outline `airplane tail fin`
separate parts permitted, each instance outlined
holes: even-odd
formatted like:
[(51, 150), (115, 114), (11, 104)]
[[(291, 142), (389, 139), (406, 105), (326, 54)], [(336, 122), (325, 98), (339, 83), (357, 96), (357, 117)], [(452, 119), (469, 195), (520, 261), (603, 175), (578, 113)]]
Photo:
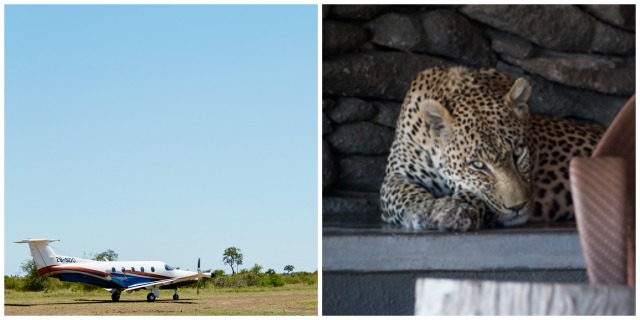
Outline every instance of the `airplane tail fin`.
[(18, 241), (15, 243), (25, 243), (29, 244), (31, 254), (34, 260), (39, 271), (44, 269), (45, 273), (48, 266), (58, 265), (62, 262), (53, 250), (48, 244), (60, 240), (46, 239), (28, 239), (26, 240)]

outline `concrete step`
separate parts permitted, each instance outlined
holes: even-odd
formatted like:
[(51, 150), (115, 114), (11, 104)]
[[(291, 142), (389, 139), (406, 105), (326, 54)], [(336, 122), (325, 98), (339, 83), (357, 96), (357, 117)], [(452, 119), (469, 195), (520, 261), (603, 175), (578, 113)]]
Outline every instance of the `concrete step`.
[(434, 231), (422, 231), (408, 230), (395, 226), (371, 223), (364, 224), (344, 223), (339, 225), (325, 224), (323, 228), (323, 271), (355, 271), (362, 272), (415, 271), (434, 271), (438, 270), (467, 271), (522, 269), (551, 269), (555, 270), (568, 269), (585, 269), (580, 243), (575, 224), (567, 223), (552, 225), (532, 224), (521, 227), (484, 230), (461, 233), (449, 233)]
[(417, 278), (436, 278), (564, 283), (587, 283), (586, 271), (575, 223), (534, 224), (513, 228), (490, 229), (464, 233), (446, 233), (434, 231), (415, 231), (387, 225), (374, 216), (323, 215), (322, 279), (323, 285), (323, 315), (409, 315), (414, 313), (415, 285)]

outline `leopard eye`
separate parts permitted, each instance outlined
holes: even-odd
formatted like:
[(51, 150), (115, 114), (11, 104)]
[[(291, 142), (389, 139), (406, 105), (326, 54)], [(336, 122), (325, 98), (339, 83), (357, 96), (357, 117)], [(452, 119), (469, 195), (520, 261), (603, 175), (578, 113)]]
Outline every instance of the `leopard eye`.
[(519, 157), (525, 153), (525, 147), (521, 145), (519, 145), (515, 147), (514, 151), (514, 155), (517, 157)]
[(470, 166), (474, 169), (484, 171), (489, 171), (489, 169), (486, 165), (486, 164), (479, 160), (471, 160), (469, 163)]

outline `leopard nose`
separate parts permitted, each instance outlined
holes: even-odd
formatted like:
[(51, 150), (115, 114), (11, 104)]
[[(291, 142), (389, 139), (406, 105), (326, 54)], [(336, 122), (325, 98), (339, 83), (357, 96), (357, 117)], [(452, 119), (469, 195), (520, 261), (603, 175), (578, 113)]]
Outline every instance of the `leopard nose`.
[(523, 208), (526, 206), (527, 202), (522, 202), (524, 203), (507, 208), (510, 210), (514, 212), (518, 212)]

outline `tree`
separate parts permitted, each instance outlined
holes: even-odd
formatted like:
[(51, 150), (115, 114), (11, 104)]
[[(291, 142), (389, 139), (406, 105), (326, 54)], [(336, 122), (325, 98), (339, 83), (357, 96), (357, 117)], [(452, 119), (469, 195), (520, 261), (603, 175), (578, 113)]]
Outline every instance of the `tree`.
[(94, 260), (101, 261), (105, 261), (105, 257), (108, 261), (117, 261), (118, 257), (118, 254), (114, 251), (110, 249), (107, 250), (96, 254), (91, 258)]
[(212, 277), (221, 277), (225, 275), (225, 271), (220, 269), (217, 269), (212, 272)]
[(24, 289), (28, 291), (39, 291), (44, 290), (47, 284), (47, 279), (38, 274), (38, 269), (36, 264), (33, 259), (29, 259), (24, 261), (21, 265), (22, 270), (27, 273), (24, 279)]
[(230, 247), (225, 250), (223, 254), (223, 260), (224, 264), (228, 264), (231, 268), (232, 270), (232, 274), (236, 274), (236, 270), (233, 269), (235, 265), (237, 269), (242, 263), (243, 256), (239, 249), (234, 247)]
[(263, 268), (263, 267), (259, 265), (257, 263), (249, 270), (253, 273), (256, 274), (260, 274), (260, 273)]
[(288, 272), (289, 275), (294, 269), (294, 266), (292, 265), (288, 265), (286, 266), (285, 266), (284, 270)]
[(276, 274), (275, 270), (270, 268), (271, 269), (269, 269), (264, 273), (268, 275), (272, 275)]

